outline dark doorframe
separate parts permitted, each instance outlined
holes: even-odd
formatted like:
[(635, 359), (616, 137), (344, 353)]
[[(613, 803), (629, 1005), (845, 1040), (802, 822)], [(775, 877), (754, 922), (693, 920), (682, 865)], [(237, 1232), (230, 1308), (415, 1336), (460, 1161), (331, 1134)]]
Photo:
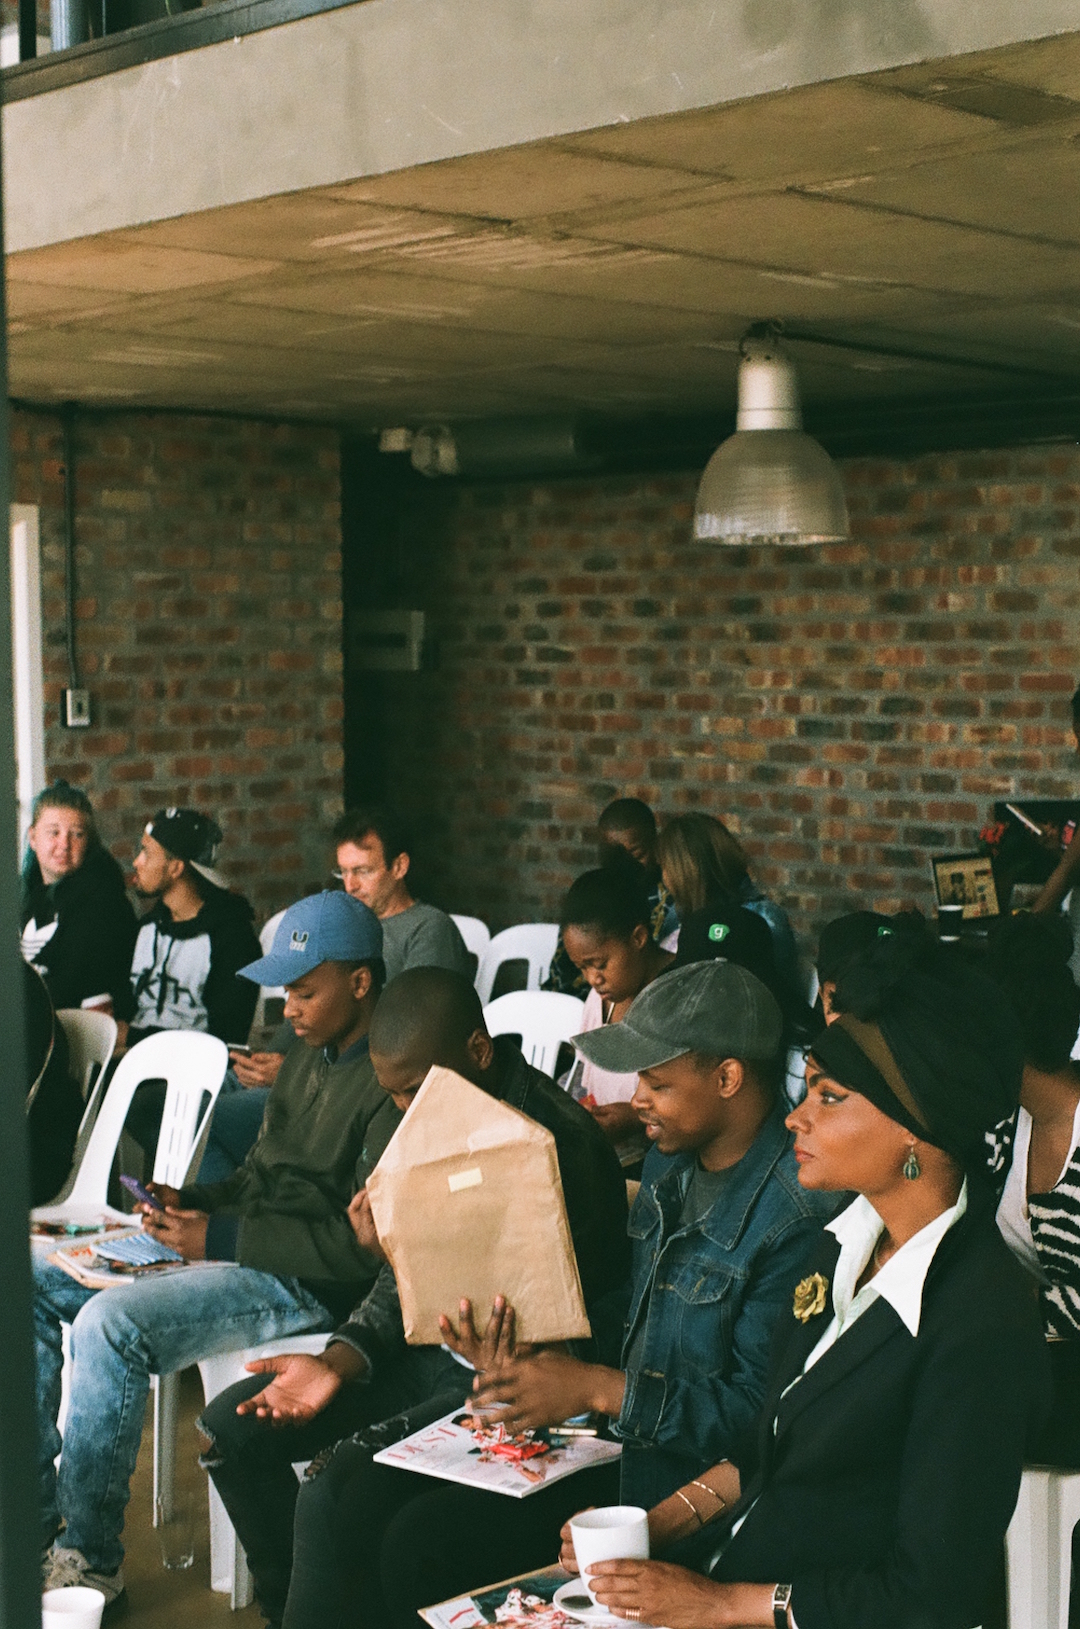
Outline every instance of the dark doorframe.
[[(38, 1499), (28, 1224), (29, 1190), (25, 1101), (27, 1090), (26, 1052), (19, 939), (19, 879), (12, 844), (17, 830), (12, 673), (10, 547), (0, 548), (0, 990), (4, 991), (0, 1006), (0, 1260), (3, 1264), (3, 1293), (0, 1297), (0, 1350), (3, 1354), (3, 1391), (0, 1403), (0, 1624), (5, 1629), (40, 1629), (42, 1531)], [(7, 516), (11, 500), (9, 420), (6, 366), (6, 315), (0, 283), (0, 507)], [(0, 217), (0, 256), (3, 244), (3, 223)]]

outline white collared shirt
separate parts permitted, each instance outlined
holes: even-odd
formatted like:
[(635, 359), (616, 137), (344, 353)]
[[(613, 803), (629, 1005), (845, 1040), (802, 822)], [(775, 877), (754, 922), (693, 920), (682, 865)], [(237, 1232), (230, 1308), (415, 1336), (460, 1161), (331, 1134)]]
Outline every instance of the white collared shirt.
[(807, 1373), (847, 1330), (880, 1297), (888, 1302), (914, 1337), (918, 1334), (925, 1280), (938, 1246), (947, 1232), (959, 1221), (967, 1209), (968, 1190), (965, 1178), (956, 1204), (946, 1210), (902, 1245), (861, 1289), (855, 1289), (883, 1232), (885, 1224), (868, 1200), (861, 1195), (826, 1227), (840, 1241), (840, 1252), (833, 1274), (832, 1292), (834, 1317), (807, 1358), (802, 1373)]
[[(925, 1280), (937, 1249), (946, 1233), (961, 1219), (967, 1209), (968, 1191), (966, 1177), (955, 1205), (947, 1209), (900, 1247), (860, 1290), (855, 1289), (885, 1228), (883, 1221), (866, 1198), (860, 1195), (826, 1227), (838, 1239), (841, 1249), (833, 1274), (832, 1290), (834, 1317), (805, 1361), (802, 1372), (785, 1390), (784, 1397), (878, 1298), (888, 1301), (913, 1336), (918, 1334)], [(789, 1607), (790, 1629), (798, 1629), (793, 1613)], [(732, 1531), (737, 1531), (745, 1516)]]

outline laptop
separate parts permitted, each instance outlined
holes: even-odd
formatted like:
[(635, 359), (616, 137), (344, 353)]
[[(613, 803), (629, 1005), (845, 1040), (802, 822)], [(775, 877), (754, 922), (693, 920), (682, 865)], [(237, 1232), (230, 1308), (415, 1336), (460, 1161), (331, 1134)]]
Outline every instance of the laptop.
[(962, 905), (964, 922), (987, 917), (997, 917), (1000, 913), (990, 857), (980, 852), (932, 856), (931, 865), (938, 905)]

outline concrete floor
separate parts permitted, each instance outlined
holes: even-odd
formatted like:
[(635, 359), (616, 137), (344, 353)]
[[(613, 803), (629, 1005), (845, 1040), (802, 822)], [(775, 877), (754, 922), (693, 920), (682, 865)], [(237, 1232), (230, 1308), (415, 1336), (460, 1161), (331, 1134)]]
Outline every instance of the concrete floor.
[(202, 1401), (197, 1371), (191, 1370), (183, 1376), (177, 1450), (177, 1486), (190, 1492), (194, 1513), (195, 1561), (190, 1570), (169, 1572), (163, 1568), (157, 1534), (152, 1525), (151, 1471), (152, 1467), (152, 1415), (148, 1412), (123, 1537), (126, 1552), (125, 1569), (129, 1609), (118, 1622), (125, 1629), (200, 1629), (211, 1624), (230, 1629), (258, 1629), (264, 1620), (255, 1604), (240, 1613), (231, 1613), (228, 1596), (210, 1590), (207, 1476), (197, 1465), (198, 1445), (195, 1423)]

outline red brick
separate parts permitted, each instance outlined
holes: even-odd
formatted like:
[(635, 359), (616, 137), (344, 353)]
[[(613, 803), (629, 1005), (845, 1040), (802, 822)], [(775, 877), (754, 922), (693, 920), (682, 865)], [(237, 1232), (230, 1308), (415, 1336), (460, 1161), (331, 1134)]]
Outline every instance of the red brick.
[[(59, 690), (68, 680), (63, 634), (63, 491), (58, 419), (48, 414), (16, 410), (11, 419), (17, 499), (40, 506), (46, 652), (46, 749), (50, 776), (62, 772), (92, 796), (106, 842), (127, 863), (141, 823), (154, 808), (187, 798), (212, 811), (225, 829), (220, 868), (239, 879), (263, 918), (325, 879), (327, 827), (340, 807), (340, 774), (327, 770), (327, 753), (340, 749), (340, 530), (338, 436), (325, 429), (159, 415), (86, 418), (78, 424), (77, 634), (82, 671), (91, 692), (94, 725), (73, 733), (58, 727)], [(276, 722), (282, 697), (307, 727), (268, 731), (259, 751), (245, 747), (245, 729)], [(262, 815), (281, 834), (282, 862), (271, 869), (252, 831)], [(272, 548), (239, 546), (241, 528), (272, 539)]]

